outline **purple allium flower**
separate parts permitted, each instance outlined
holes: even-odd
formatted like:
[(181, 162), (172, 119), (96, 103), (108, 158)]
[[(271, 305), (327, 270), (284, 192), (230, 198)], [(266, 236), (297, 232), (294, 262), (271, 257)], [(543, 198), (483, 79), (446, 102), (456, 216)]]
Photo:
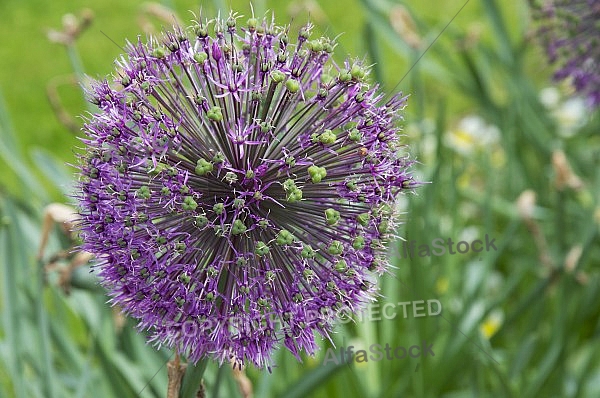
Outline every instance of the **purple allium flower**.
[[(118, 61), (117, 79), (95, 83), (88, 96), (100, 109), (86, 120), (86, 154), (82, 156), (80, 190), (83, 248), (97, 255), (101, 279), (110, 292), (111, 301), (139, 320), (139, 329), (150, 331), (151, 341), (173, 347), (194, 362), (207, 355), (218, 360), (267, 366), (273, 349), (282, 343), (299, 359), (301, 350), (311, 354), (316, 350), (314, 331), (327, 338), (338, 311), (357, 311), (373, 298), (377, 289), (375, 276), (388, 270), (384, 246), (394, 225), (394, 202), (399, 192), (417, 186), (408, 170), (412, 163), (403, 153), (397, 123), (406, 98), (397, 95), (383, 104), (383, 96), (365, 81), (367, 70), (361, 62), (346, 61), (341, 67), (330, 59), (335, 43), (325, 38), (309, 40), (311, 25), (301, 28), (295, 44), (289, 42), (287, 29), (252, 18), (240, 29), (232, 15), (226, 21), (196, 22), (188, 35), (179, 27), (148, 43), (127, 44), (127, 56)], [(215, 35), (208, 34), (211, 24)]]
[(550, 0), (542, 2), (535, 2), (536, 13), (541, 22), (540, 34), (551, 62), (559, 64), (554, 76), (559, 81), (570, 77), (577, 92), (586, 97), (591, 106), (600, 106), (600, 0)]

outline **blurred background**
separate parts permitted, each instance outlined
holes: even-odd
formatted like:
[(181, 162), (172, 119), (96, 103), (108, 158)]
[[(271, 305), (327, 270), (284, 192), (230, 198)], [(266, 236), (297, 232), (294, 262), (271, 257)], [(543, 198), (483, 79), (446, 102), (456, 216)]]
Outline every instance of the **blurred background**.
[[(416, 317), (409, 305), (406, 318), (397, 305), (395, 317), (364, 316), (362, 321), (341, 323), (333, 337), (336, 347), (367, 348), (373, 344), (410, 347), (427, 340), (436, 356), (352, 363), (325, 361), (331, 342), (321, 341), (322, 351), (300, 363), (285, 348), (277, 352), (272, 373), (250, 367), (240, 372), (210, 362), (203, 377), (207, 397), (241, 397), (250, 387), (256, 397), (600, 397), (600, 174), (600, 113), (589, 110), (568, 84), (552, 82), (553, 69), (535, 38), (535, 26), (526, 0), (436, 0), (402, 1), (396, 0), (298, 1), (253, 0), (255, 15), (273, 10), (279, 25), (290, 22), (294, 31), (310, 17), (318, 32), (339, 39), (334, 59), (342, 63), (346, 56), (366, 58), (373, 65), (371, 76), (388, 93), (400, 91), (410, 95), (404, 121), (405, 142), (418, 162), (414, 173), (427, 183), (400, 201), (405, 213), (397, 234), (405, 240), (428, 245), (435, 238), (457, 241), (494, 238), (497, 250), (401, 259), (402, 240), (390, 248), (395, 275), (382, 278), (380, 304), (437, 299), (443, 309), (439, 315)], [(168, 349), (155, 350), (135, 328), (135, 323), (106, 305), (107, 298), (89, 270), (88, 258), (69, 249), (76, 243), (65, 229), (73, 219), (71, 207), (76, 171), (72, 166), (79, 146), (81, 115), (94, 109), (85, 102), (77, 82), (88, 76), (98, 79), (111, 73), (126, 41), (169, 27), (176, 18), (187, 25), (200, 8), (208, 18), (232, 9), (246, 16), (251, 15), (249, 1), (132, 1), (0, 0), (0, 316), (0, 397), (166, 397)]]

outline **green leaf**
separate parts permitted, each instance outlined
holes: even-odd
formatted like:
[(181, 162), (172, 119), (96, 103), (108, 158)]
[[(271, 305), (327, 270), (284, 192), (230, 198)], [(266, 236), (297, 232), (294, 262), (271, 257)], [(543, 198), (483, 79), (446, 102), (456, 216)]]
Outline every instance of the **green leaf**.
[(34, 149), (32, 152), (32, 157), (39, 170), (43, 173), (47, 180), (52, 182), (56, 188), (57, 188), (67, 197), (74, 193), (72, 172), (67, 170), (62, 162), (57, 160), (46, 151), (42, 149)]
[(319, 366), (316, 368), (301, 376), (300, 380), (290, 387), (286, 389), (286, 398), (299, 398), (311, 396), (313, 392), (323, 384), (323, 383), (345, 367), (350, 367), (351, 365), (346, 362), (339, 361), (341, 362), (338, 364), (328, 364), (324, 366)]
[(188, 363), (181, 385), (179, 397), (182, 398), (196, 398), (196, 394), (199, 389), (202, 382), (202, 378), (207, 366), (208, 362), (208, 358), (203, 358), (196, 364)]
[(0, 157), (10, 169), (12, 169), (19, 178), (22, 186), (27, 189), (27, 196), (32, 192), (36, 194), (28, 199), (37, 199), (46, 200), (46, 194), (40, 188), (40, 184), (34, 176), (29, 170), (29, 168), (17, 149), (16, 144), (15, 135), (10, 124), (6, 107), (1, 92), (0, 95)]
[(0, 218), (0, 267), (2, 287), (1, 291), (2, 319), (4, 338), (8, 346), (5, 353), (7, 367), (10, 372), (15, 395), (19, 397), (25, 397), (25, 385), (21, 352), (24, 345), (20, 338), (22, 325), (20, 318), (22, 307), (19, 302), (19, 295), (17, 289), (21, 279), (18, 274), (24, 272), (28, 267), (20, 253), (24, 253), (23, 241), (17, 234), (16, 229), (15, 207), (8, 198), (3, 200), (0, 196), (0, 207), (4, 216)]

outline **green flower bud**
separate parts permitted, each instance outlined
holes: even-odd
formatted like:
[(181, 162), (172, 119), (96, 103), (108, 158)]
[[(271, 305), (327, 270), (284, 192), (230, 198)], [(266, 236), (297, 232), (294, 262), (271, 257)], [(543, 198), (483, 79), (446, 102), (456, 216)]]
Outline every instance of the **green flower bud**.
[(354, 249), (358, 250), (362, 250), (365, 246), (365, 241), (364, 237), (361, 236), (357, 236), (353, 241), (352, 245)]
[(141, 255), (138, 249), (134, 248), (135, 249), (131, 249), (130, 254), (132, 259), (134, 260), (138, 259)]
[(204, 215), (199, 215), (194, 218), (194, 222), (195, 226), (199, 228), (203, 228), (207, 225), (209, 221), (207, 217)]
[(204, 51), (194, 54), (194, 61), (198, 62), (201, 66), (208, 58), (208, 54), (207, 54)]
[(265, 275), (265, 279), (267, 283), (273, 282), (275, 278), (275, 273), (272, 271), (267, 271)]
[(238, 181), (238, 177), (236, 174), (236, 173), (230, 171), (226, 173), (224, 178), (227, 183), (232, 184)]
[(234, 235), (238, 235), (243, 233), (246, 232), (247, 228), (243, 222), (239, 219), (236, 219), (233, 224), (231, 231), (232, 234)]
[(293, 243), (294, 241), (294, 237), (288, 230), (282, 229), (278, 234), (276, 239), (276, 243), (279, 245), (289, 245)]
[(194, 29), (195, 34), (199, 37), (204, 38), (208, 36), (208, 33), (207, 28), (201, 25), (197, 25)]
[(335, 134), (330, 130), (325, 130), (324, 132), (319, 135), (319, 141), (324, 144), (327, 145), (333, 144), (337, 138)]
[(282, 82), (285, 78), (286, 77), (284, 73), (278, 70), (273, 70), (275, 71), (272, 71), (270, 76), (274, 83), (275, 82), (277, 84)]
[(358, 223), (363, 226), (367, 226), (369, 222), (370, 217), (368, 213), (360, 213), (356, 218)]
[(198, 105), (202, 105), (206, 99), (204, 96), (197, 94), (194, 98), (194, 102)]
[(315, 52), (319, 52), (323, 50), (323, 45), (320, 40), (312, 40), (307, 43), (308, 48), (312, 51)]
[(336, 262), (334, 267), (336, 271), (341, 272), (345, 271), (348, 268), (345, 260), (341, 260), (337, 262)]
[(379, 223), (378, 227), (378, 231), (380, 234), (384, 234), (388, 231), (389, 225), (388, 221), (387, 220), (383, 220)]
[(160, 48), (153, 49), (152, 56), (156, 58), (161, 59), (165, 57), (165, 53), (164, 49)]
[(240, 198), (235, 198), (233, 202), (233, 207), (239, 209), (243, 208), (245, 205), (245, 200)]
[(288, 165), (290, 167), (294, 167), (296, 163), (296, 161), (294, 157), (290, 155), (288, 155), (287, 157), (286, 155), (285, 161), (286, 165)]
[(216, 164), (218, 164), (224, 162), (225, 158), (225, 157), (221, 152), (217, 152), (213, 157), (212, 161)]
[(305, 279), (311, 279), (315, 275), (314, 271), (308, 268), (303, 271), (303, 275)]
[(284, 181), (283, 186), (285, 191), (291, 191), (295, 189), (297, 189), (295, 182), (293, 179), (288, 179)]
[(325, 86), (329, 86), (332, 82), (334, 77), (326, 73), (322, 73), (321, 78), (320, 76), (321, 83)]
[(267, 307), (268, 305), (268, 300), (264, 298), (259, 298), (257, 301), (257, 305), (260, 307)]
[(351, 74), (346, 71), (342, 72), (341, 72), (339, 76), (339, 80), (342, 82), (349, 82), (352, 78)]
[(194, 200), (192, 196), (185, 196), (183, 201), (182, 206), (183, 210), (190, 211), (194, 211), (198, 206), (197, 202)]
[(268, 246), (263, 241), (259, 241), (256, 243), (255, 250), (255, 254), (260, 257), (261, 257), (269, 253), (270, 250)]
[(305, 244), (301, 252), (301, 257), (306, 258), (314, 258), (316, 254), (315, 250), (309, 245), (307, 245)]
[(217, 215), (221, 215), (224, 211), (224, 204), (222, 203), (217, 203), (213, 206), (213, 210)]
[(299, 38), (306, 39), (310, 36), (310, 31), (308, 26), (303, 26), (305, 27), (300, 28), (299, 33)]
[(151, 192), (148, 186), (141, 186), (137, 191), (136, 193), (139, 198), (143, 199), (147, 199), (151, 197)]
[(294, 203), (299, 201), (302, 199), (303, 193), (301, 189), (296, 188), (288, 192), (286, 196), (286, 200), (291, 203)]
[(315, 165), (313, 165), (308, 167), (308, 172), (310, 176), (313, 183), (318, 183), (322, 181), (322, 179), (326, 177), (327, 173), (325, 168), (323, 167), (319, 167)]
[(340, 214), (337, 210), (329, 208), (325, 210), (325, 215), (326, 221), (328, 225), (333, 225), (337, 224), (340, 218)]
[(214, 167), (212, 163), (202, 158), (197, 160), (197, 164), (195, 169), (195, 173), (201, 176), (203, 176), (211, 172), (212, 172)]
[(268, 122), (261, 122), (260, 125), (261, 133), (266, 133), (270, 131), (271, 130), (273, 126)]
[(355, 129), (352, 129), (348, 135), (349, 140), (356, 142), (360, 141), (362, 138), (362, 134), (358, 129), (354, 128)]
[(208, 119), (214, 122), (218, 122), (223, 120), (223, 116), (221, 110), (221, 108), (217, 106), (213, 106), (207, 113), (207, 115)]
[(346, 187), (351, 191), (356, 191), (358, 188), (357, 182), (355, 180), (351, 180), (346, 183)]
[(300, 85), (297, 80), (293, 79), (288, 79), (285, 84), (286, 87), (289, 92), (294, 93), (298, 92), (300, 88)]
[(333, 240), (329, 246), (327, 250), (328, 253), (332, 255), (339, 255), (343, 253), (343, 243), (337, 240)]
[(236, 20), (232, 17), (231, 16), (227, 19), (226, 24), (228, 28), (234, 28), (236, 25)]
[(354, 64), (351, 68), (350, 73), (353, 79), (357, 80), (361, 80), (365, 77), (366, 73), (366, 71), (361, 67), (357, 64)]
[(124, 75), (121, 80), (121, 84), (125, 87), (129, 86), (131, 84), (131, 80), (129, 76), (128, 75)]

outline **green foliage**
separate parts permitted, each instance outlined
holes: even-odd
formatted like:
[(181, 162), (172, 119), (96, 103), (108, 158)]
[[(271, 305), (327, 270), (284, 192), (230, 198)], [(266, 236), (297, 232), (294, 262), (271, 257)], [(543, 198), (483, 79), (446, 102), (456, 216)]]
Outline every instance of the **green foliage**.
[[(600, 209), (600, 117), (598, 112), (576, 116), (567, 106), (568, 88), (558, 86), (559, 102), (548, 107), (540, 99), (541, 89), (549, 85), (550, 70), (531, 37), (526, 2), (491, 0), (470, 1), (448, 27), (444, 27), (465, 2), (428, 0), (400, 5), (388, 0), (354, 0), (340, 7), (338, 2), (253, 2), (257, 16), (273, 8), (280, 23), (295, 13), (294, 26), (301, 25), (309, 11), (319, 33), (339, 36), (339, 53), (365, 54), (374, 65), (369, 77), (381, 81), (388, 92), (415, 65), (398, 87), (410, 95), (405, 130), (410, 150), (420, 161), (415, 170), (426, 183), (404, 202), (404, 224), (398, 227), (398, 235), (411, 242), (430, 243), (433, 239), (474, 240), (487, 234), (497, 240), (497, 251), (425, 257), (402, 258), (400, 244), (390, 250), (395, 270), (382, 278), (379, 312), (385, 303), (438, 299), (444, 308), (439, 316), (414, 317), (409, 306), (406, 318), (397, 305), (395, 319), (340, 323), (332, 342), (324, 341), (317, 355), (299, 362), (284, 349), (277, 352), (273, 371), (245, 369), (257, 397), (378, 397), (417, 396), (421, 397), (538, 396), (593, 397), (600, 395), (600, 274), (598, 269)], [(166, 395), (168, 349), (155, 350), (116, 309), (111, 309), (88, 264), (73, 271), (68, 295), (59, 284), (61, 273), (47, 268), (51, 259), (73, 244), (59, 227), (53, 228), (42, 260), (35, 255), (40, 244), (45, 206), (53, 201), (69, 203), (75, 178), (66, 163), (73, 162), (77, 134), (70, 133), (56, 120), (45, 97), (45, 85), (54, 77), (82, 68), (92, 76), (104, 76), (121, 50), (102, 35), (101, 31), (121, 45), (126, 37), (134, 40), (140, 29), (134, 22), (142, 2), (93, 2), (94, 25), (68, 50), (44, 40), (43, 28), (58, 27), (62, 14), (77, 11), (70, 2), (1, 2), (0, 6), (0, 35), (21, 38), (0, 47), (0, 90), (0, 220), (0, 397), (161, 397)], [(355, 350), (376, 344), (407, 347), (425, 341), (432, 343), (436, 356), (323, 365), (327, 348), (355, 345)], [(208, 362), (203, 380), (208, 396), (241, 397), (232, 368)], [(67, 86), (60, 93), (66, 107), (73, 116), (86, 111), (79, 89)], [(189, 368), (184, 381), (185, 394), (192, 396), (204, 364)], [(558, 150), (564, 153), (578, 179), (565, 180)], [(203, 5), (204, 15), (213, 15), (216, 9), (226, 10), (226, 2), (214, 1)], [(195, 2), (176, 3), (183, 21), (191, 18), (186, 9), (198, 10)], [(468, 115), (481, 120), (474, 132), (463, 124)], [(397, 21), (410, 14), (415, 26), (402, 30)], [(248, 2), (232, 1), (232, 7), (249, 16)], [(61, 270), (66, 267), (71, 255), (55, 260)], [(537, 199), (528, 207), (524, 200), (529, 189)], [(424, 50), (445, 30), (422, 58)]]

